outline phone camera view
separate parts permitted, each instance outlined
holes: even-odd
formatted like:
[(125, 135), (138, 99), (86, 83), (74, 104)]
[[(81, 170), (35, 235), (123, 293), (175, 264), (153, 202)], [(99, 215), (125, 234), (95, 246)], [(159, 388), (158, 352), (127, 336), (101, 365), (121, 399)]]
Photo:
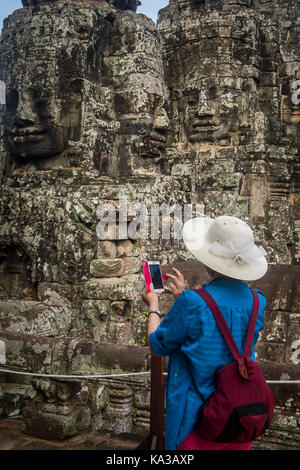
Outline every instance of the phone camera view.
[(157, 264), (158, 265), (153, 265), (149, 264), (150, 273), (152, 282), (154, 287), (154, 289), (163, 289), (163, 284), (161, 276), (160, 266)]

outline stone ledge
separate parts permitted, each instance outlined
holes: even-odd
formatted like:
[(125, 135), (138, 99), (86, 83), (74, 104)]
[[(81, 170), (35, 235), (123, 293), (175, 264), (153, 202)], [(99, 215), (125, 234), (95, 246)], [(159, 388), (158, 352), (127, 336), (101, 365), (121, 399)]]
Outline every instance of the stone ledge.
[(86, 338), (52, 338), (6, 332), (0, 331), (0, 339), (5, 343), (6, 349), (6, 361), (5, 368), (8, 369), (50, 374), (81, 375), (90, 375), (129, 372), (141, 372), (150, 370), (151, 355), (149, 348), (141, 346), (136, 346), (102, 343)]

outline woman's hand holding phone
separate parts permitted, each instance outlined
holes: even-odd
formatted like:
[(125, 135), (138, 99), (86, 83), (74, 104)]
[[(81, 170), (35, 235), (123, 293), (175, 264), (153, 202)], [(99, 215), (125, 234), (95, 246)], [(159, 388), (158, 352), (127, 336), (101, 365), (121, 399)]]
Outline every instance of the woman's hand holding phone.
[(185, 288), (185, 282), (183, 276), (180, 272), (180, 271), (175, 268), (172, 267), (173, 272), (174, 270), (175, 275), (170, 275), (172, 274), (167, 273), (168, 278), (172, 279), (173, 282), (170, 282), (168, 286), (171, 290), (175, 299), (182, 293)]
[(151, 282), (150, 286), (150, 290), (148, 293), (145, 287), (142, 293), (142, 297), (145, 303), (149, 306), (151, 310), (158, 310), (158, 298), (161, 294), (162, 293), (157, 293), (155, 292), (153, 284)]
[[(166, 274), (167, 277), (173, 281), (169, 283), (168, 287), (170, 288), (175, 299), (182, 293), (185, 288), (185, 282), (182, 274), (177, 269), (172, 267), (175, 274)], [(148, 293), (146, 287), (142, 293), (142, 297), (144, 301), (150, 308), (154, 310), (158, 309), (158, 301), (161, 294), (160, 292), (155, 292), (153, 285), (151, 282), (150, 286), (150, 290)]]

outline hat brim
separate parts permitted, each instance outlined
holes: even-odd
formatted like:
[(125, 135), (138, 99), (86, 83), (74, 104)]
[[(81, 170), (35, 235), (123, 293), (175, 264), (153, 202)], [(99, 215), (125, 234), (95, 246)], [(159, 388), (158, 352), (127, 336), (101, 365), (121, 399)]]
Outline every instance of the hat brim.
[(242, 264), (236, 262), (233, 264), (228, 265), (228, 261), (224, 257), (215, 255), (209, 251), (210, 244), (214, 241), (209, 238), (208, 230), (214, 219), (207, 217), (198, 217), (187, 221), (184, 225), (182, 231), (183, 240), (186, 247), (198, 260), (211, 269), (232, 278), (241, 280), (250, 281), (259, 279), (265, 275), (268, 269), (268, 264), (264, 256), (256, 259), (255, 261)]

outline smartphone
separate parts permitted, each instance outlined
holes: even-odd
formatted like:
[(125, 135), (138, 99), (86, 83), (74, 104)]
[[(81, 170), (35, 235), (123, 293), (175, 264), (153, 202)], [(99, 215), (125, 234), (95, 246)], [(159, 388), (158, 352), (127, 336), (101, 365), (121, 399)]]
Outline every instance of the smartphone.
[(151, 281), (153, 284), (154, 290), (159, 293), (164, 292), (163, 279), (161, 271), (160, 262), (158, 261), (148, 261), (149, 273), (150, 273)]

